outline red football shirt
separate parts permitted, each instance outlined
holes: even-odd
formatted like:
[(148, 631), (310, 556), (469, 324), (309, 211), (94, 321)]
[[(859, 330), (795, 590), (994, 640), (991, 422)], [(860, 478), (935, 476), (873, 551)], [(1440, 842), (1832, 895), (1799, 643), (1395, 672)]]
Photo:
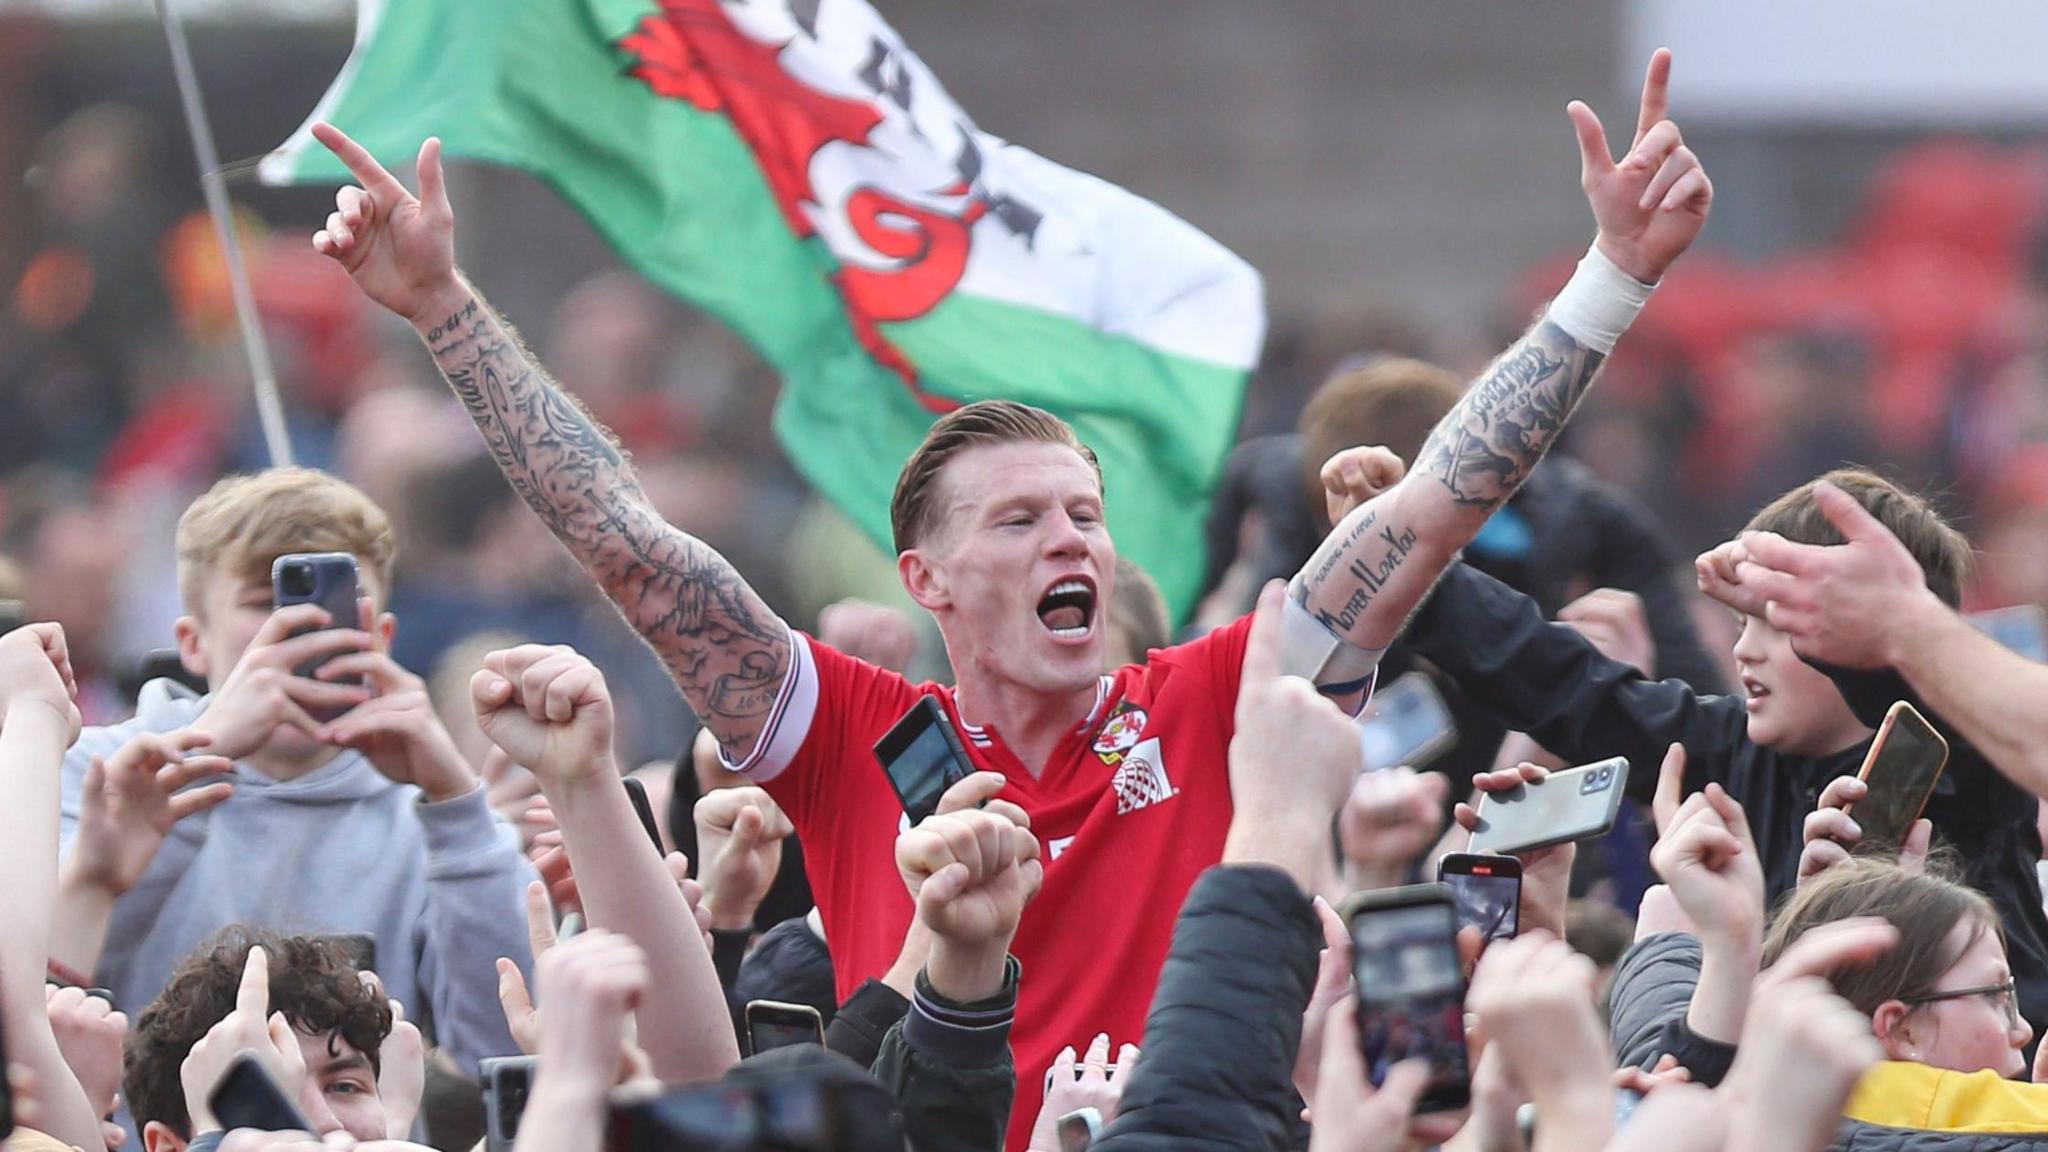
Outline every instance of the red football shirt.
[(1063, 1046), (1084, 1050), (1095, 1034), (1107, 1032), (1115, 1045), (1138, 1043), (1179, 910), (1199, 872), (1220, 860), (1232, 813), (1226, 758), (1250, 617), (1190, 643), (1153, 652), (1148, 661), (1104, 677), (1089, 719), (1060, 740), (1040, 777), (1033, 778), (995, 730), (966, 724), (948, 686), (916, 683), (798, 635), (793, 669), (755, 753), (741, 768), (769, 790), (797, 827), (843, 1000), (866, 980), (884, 975), (898, 957), (915, 909), (894, 864), (894, 845), (906, 818), (872, 747), (921, 695), (937, 696), (955, 723), (977, 768), (1002, 772), (1010, 781), (1001, 795), (1029, 812), (1046, 863), (1043, 888), (1026, 910), (1011, 950), (1023, 965), (1013, 1043), (1020, 1079), (1007, 1147), (1023, 1150), (1041, 1104), (1046, 1071)]

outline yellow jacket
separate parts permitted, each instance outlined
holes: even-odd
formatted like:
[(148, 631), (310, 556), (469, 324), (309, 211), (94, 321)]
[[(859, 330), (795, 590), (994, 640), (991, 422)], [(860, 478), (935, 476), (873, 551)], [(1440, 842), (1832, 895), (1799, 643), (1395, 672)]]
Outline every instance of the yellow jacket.
[(1845, 1110), (1845, 1118), (1888, 1127), (1940, 1131), (1998, 1133), (2048, 1133), (2048, 1085), (2006, 1080), (1989, 1070), (1965, 1074), (1918, 1063), (1886, 1061), (1876, 1066), (1864, 1077)]

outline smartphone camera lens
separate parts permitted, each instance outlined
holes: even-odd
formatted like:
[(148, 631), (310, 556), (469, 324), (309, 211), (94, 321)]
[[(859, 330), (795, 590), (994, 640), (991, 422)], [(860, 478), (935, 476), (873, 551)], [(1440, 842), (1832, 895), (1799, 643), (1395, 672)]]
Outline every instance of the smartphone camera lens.
[(307, 597), (312, 595), (315, 589), (314, 573), (310, 565), (294, 563), (284, 566), (280, 572), (279, 582), (282, 592), (293, 597)]

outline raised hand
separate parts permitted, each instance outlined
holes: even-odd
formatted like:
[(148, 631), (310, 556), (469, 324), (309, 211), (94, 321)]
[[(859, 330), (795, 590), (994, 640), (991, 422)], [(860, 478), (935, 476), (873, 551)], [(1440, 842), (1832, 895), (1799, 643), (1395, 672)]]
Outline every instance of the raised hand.
[(1663, 879), (1702, 938), (1714, 937), (1753, 951), (1760, 940), (1764, 919), (1764, 879), (1758, 852), (1742, 807), (1717, 784), (1709, 784), (1705, 790), (1685, 800), (1661, 834), (1650, 856), (1653, 869)]
[[(1799, 862), (1797, 885), (1802, 886), (1829, 869), (1847, 861), (1862, 839), (1862, 830), (1850, 814), (1852, 806), (1867, 795), (1868, 785), (1857, 777), (1844, 775), (1833, 780), (1822, 790), (1816, 809), (1805, 817), (1802, 827), (1803, 846)], [(1932, 822), (1924, 817), (1915, 821), (1901, 846), (1899, 864), (1916, 872), (1924, 868), (1931, 846)]]
[(343, 654), (327, 661), (318, 674), (322, 680), (333, 681), (359, 678), (368, 683), (375, 695), (319, 729), (323, 741), (361, 752), (381, 774), (398, 783), (418, 786), (430, 802), (447, 801), (467, 794), (479, 786), (479, 778), (468, 764), (435, 710), (424, 681), (392, 660), (379, 641), (367, 650)]
[[(1518, 932), (1539, 930), (1563, 937), (1565, 909), (1569, 899), (1570, 874), (1576, 855), (1575, 841), (1516, 854), (1523, 866)], [(1515, 767), (1478, 774), (1473, 779), (1474, 792), (1482, 794), (1511, 791), (1522, 785), (1546, 778), (1550, 771), (1527, 761)], [(1454, 809), (1454, 821), (1468, 833), (1477, 829), (1479, 818), (1475, 804), (1462, 802)]]
[(1344, 861), (1346, 886), (1354, 891), (1396, 886), (1409, 866), (1435, 843), (1444, 826), (1443, 804), (1448, 795), (1449, 781), (1442, 773), (1419, 773), (1405, 766), (1393, 766), (1358, 776), (1338, 816), (1339, 848)]
[(233, 772), (232, 762), (221, 756), (191, 754), (208, 746), (211, 738), (200, 732), (185, 730), (163, 734), (143, 733), (128, 741), (107, 760), (94, 759), (84, 779), (78, 827), (71, 852), (64, 865), (64, 883), (92, 885), (115, 897), (127, 892), (142, 878), (175, 822), (217, 806), (232, 794), (233, 785), (225, 781), (189, 788), (200, 780)]
[[(385, 1113), (387, 1137), (402, 1138), (410, 1134), (422, 1102), (426, 1078), (425, 1042), (419, 1028), (407, 1019), (401, 1002), (386, 996), (386, 1003), (392, 1015), (392, 1028), (379, 1048), (378, 1096)], [(384, 986), (374, 973), (365, 971), (357, 973), (365, 984), (383, 996)]]
[(320, 741), (322, 728), (314, 713), (339, 714), (369, 699), (369, 690), (359, 685), (333, 683), (296, 674), (295, 669), (326, 658), (372, 649), (377, 641), (365, 628), (329, 626), (333, 618), (316, 604), (301, 604), (282, 607), (268, 617), (233, 668), (207, 698), (206, 709), (191, 727), (211, 738), (210, 753), (238, 761), (265, 745), (279, 727), (290, 727), (312, 741)]
[(331, 124), (314, 124), (313, 135), (350, 169), (361, 186), (340, 189), (335, 210), (312, 239), (315, 250), (337, 261), (370, 299), (414, 323), (439, 323), (442, 313), (454, 313), (468, 297), (454, 268), (454, 219), (445, 188), (439, 139), (429, 138), (422, 145), (416, 164), (420, 195), (415, 196), (363, 148)]
[(78, 1080), (96, 1117), (105, 1118), (113, 1111), (123, 1075), (124, 1044), (129, 1028), (128, 1018), (103, 999), (87, 995), (82, 989), (46, 985), (46, 1010), (61, 1056)]
[(1646, 677), (1655, 676), (1656, 648), (1643, 601), (1636, 593), (1603, 587), (1588, 593), (1560, 609), (1557, 620), (1572, 627), (1608, 658), (1634, 667)]
[(1322, 931), (1324, 946), (1319, 955), (1317, 979), (1304, 1014), (1301, 1042), (1293, 1075), (1296, 1090), (1308, 1107), (1313, 1109), (1320, 1078), (1324, 1036), (1330, 1012), (1353, 992), (1352, 945), (1349, 933), (1342, 919), (1323, 897), (1317, 895), (1312, 902)]
[(1748, 559), (1748, 547), (1740, 538), (1726, 542), (1698, 556), (1694, 562), (1698, 591), (1742, 615), (1760, 617), (1765, 616), (1767, 600), (1753, 587), (1742, 581), (1742, 566)]
[(76, 683), (62, 626), (54, 623), (37, 623), (23, 626), (0, 637), (0, 721), (16, 708), (38, 707), (47, 709), (67, 731), (66, 743), (76, 739), (82, 721), (76, 705)]
[(614, 781), (619, 777), (612, 746), (614, 724), (612, 704), (604, 678), (590, 661), (566, 646), (526, 645), (490, 654), (471, 682), (472, 699), (480, 729), (516, 762), (529, 768), (547, 790), (597, 781)]
[[(533, 1002), (523, 974), (517, 964), (509, 958), (501, 957), (496, 962), (499, 979), (499, 998), (513, 1039), (523, 1054), (534, 1055), (539, 1051), (541, 1035), (539, 1013)], [(536, 964), (557, 945), (556, 927), (547, 891), (540, 881), (529, 883), (526, 893), (526, 912), (531, 956)]]
[(623, 1053), (631, 1043), (632, 1016), (649, 984), (648, 960), (640, 948), (626, 937), (594, 929), (558, 945), (537, 961), (537, 983), (547, 1012), (541, 1022), (540, 1056), (548, 1070), (545, 1080), (558, 1081), (550, 1088), (567, 1087), (599, 1097), (619, 1079)]
[[(1466, 1002), (1467, 1011), (1477, 1016), (1491, 1051), (1499, 1051), (1508, 1080), (1534, 1101), (1548, 1122), (1561, 1104), (1578, 1105), (1594, 1098), (1604, 1119), (1611, 1120), (1610, 1070), (1613, 1062), (1595, 1006), (1593, 992), (1595, 972), (1592, 962), (1558, 939), (1541, 932), (1495, 943), (1479, 961)], [(1598, 1140), (1579, 1141), (1577, 1146), (1598, 1147), (1607, 1134), (1602, 1131)]]
[(1332, 525), (1339, 524), (1352, 511), (1400, 482), (1407, 472), (1406, 463), (1392, 450), (1379, 446), (1360, 446), (1341, 450), (1323, 464), (1319, 474), (1325, 492), (1326, 512)]
[(1724, 1089), (1739, 1101), (1731, 1147), (1778, 1152), (1816, 1152), (1832, 1141), (1848, 1098), (1865, 1071), (1885, 1057), (1869, 1019), (1835, 993), (1825, 974), (1874, 958), (1898, 943), (1898, 931), (1882, 920), (1858, 918), (1833, 922), (1808, 930), (1756, 982), (1752, 1009)]
[(1046, 1152), (1063, 1147), (1058, 1135), (1058, 1121), (1061, 1116), (1084, 1108), (1095, 1108), (1105, 1126), (1117, 1117), (1122, 1092), (1142, 1055), (1137, 1045), (1123, 1044), (1113, 1065), (1109, 1061), (1111, 1039), (1107, 1033), (1097, 1035), (1081, 1057), (1071, 1045), (1063, 1049), (1055, 1059), (1050, 1074), (1051, 1084), (1033, 1127), (1028, 1148)]
[(723, 930), (751, 929), (756, 911), (774, 883), (782, 861), (783, 841), (795, 833), (793, 824), (766, 791), (754, 786), (710, 791), (696, 805), (693, 815), (697, 830), (704, 905), (711, 915), (712, 927)]
[(1601, 121), (1584, 102), (1573, 101), (1568, 107), (1581, 150), (1583, 188), (1598, 225), (1597, 247), (1620, 269), (1641, 282), (1654, 284), (1695, 239), (1707, 219), (1713, 195), (1712, 185), (1696, 156), (1684, 144), (1677, 125), (1667, 118), (1671, 53), (1661, 48), (1652, 57), (1645, 80), (1634, 141), (1620, 163), (1615, 162)]
[(1235, 811), (1224, 857), (1226, 862), (1269, 864), (1283, 868), (1306, 890), (1320, 889), (1319, 879), (1330, 866), (1327, 857), (1329, 825), (1363, 766), (1361, 744), (1353, 721), (1305, 679), (1282, 672), (1281, 627), (1285, 586), (1276, 580), (1262, 590), (1249, 632), (1235, 711), (1236, 729), (1229, 748), (1229, 774)]
[(269, 1012), (268, 955), (260, 946), (249, 949), (234, 1009), (217, 1023), (194, 1045), (181, 1065), (180, 1077), (194, 1133), (222, 1127), (210, 1111), (209, 1096), (236, 1055), (243, 1050), (254, 1051), (287, 1099), (299, 1100), (305, 1076), (304, 1058), (292, 1027), (283, 1014)]
[(917, 651), (919, 638), (916, 622), (903, 612), (884, 605), (849, 598), (838, 601), (826, 607), (819, 616), (819, 640), (834, 649), (899, 674), (907, 670)]
[(1026, 903), (1036, 894), (1043, 877), (1038, 840), (1029, 829), (996, 812), (966, 811), (933, 816), (898, 837), (896, 855), (899, 873), (917, 904), (917, 916), (933, 931), (936, 941), (978, 951), (1006, 951)]
[(1795, 651), (1804, 658), (1855, 668), (1885, 667), (1897, 663), (1887, 646), (1899, 632), (1898, 624), (1916, 610), (1935, 610), (1940, 603), (1927, 586), (1925, 572), (1897, 537), (1858, 501), (1836, 485), (1824, 481), (1814, 485), (1814, 503), (1846, 543), (1823, 546), (1794, 543), (1770, 532), (1744, 535), (1745, 560), (1736, 567), (1740, 582), (1767, 605), (1763, 614), (1770, 624), (1790, 637)]
[(1319, 1094), (1308, 1152), (1395, 1152), (1407, 1146), (1414, 1110), (1430, 1078), (1424, 1061), (1406, 1060), (1392, 1067), (1377, 1090), (1372, 1087), (1364, 1063), (1354, 998), (1337, 1006), (1331, 1013), (1323, 1044), (1320, 1082), (1333, 1090)]

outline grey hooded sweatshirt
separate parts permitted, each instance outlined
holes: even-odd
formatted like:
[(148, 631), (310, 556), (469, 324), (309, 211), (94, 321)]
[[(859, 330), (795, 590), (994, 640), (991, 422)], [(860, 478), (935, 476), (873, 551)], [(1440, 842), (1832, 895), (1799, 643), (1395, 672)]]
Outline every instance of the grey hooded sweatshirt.
[[(143, 879), (117, 902), (96, 978), (114, 992), (122, 1010), (137, 1013), (161, 992), (178, 963), (215, 931), (239, 922), (287, 933), (374, 934), (378, 972), (387, 992), (473, 1075), (481, 1057), (518, 1054), (497, 997), (496, 958), (509, 956), (530, 976), (532, 963), (525, 922), (524, 888), (534, 873), (519, 851), (517, 832), (492, 814), (482, 789), (446, 802), (424, 803), (417, 787), (393, 783), (358, 752), (348, 750), (298, 780), (276, 781), (238, 762), (234, 772), (235, 793), (225, 803), (176, 824)], [(187, 728), (203, 711), (207, 701), (170, 680), (155, 680), (142, 688), (136, 718), (119, 725), (86, 729), (63, 760), (61, 845), (67, 855), (78, 826), (84, 778), (93, 757), (107, 758), (132, 736)]]

